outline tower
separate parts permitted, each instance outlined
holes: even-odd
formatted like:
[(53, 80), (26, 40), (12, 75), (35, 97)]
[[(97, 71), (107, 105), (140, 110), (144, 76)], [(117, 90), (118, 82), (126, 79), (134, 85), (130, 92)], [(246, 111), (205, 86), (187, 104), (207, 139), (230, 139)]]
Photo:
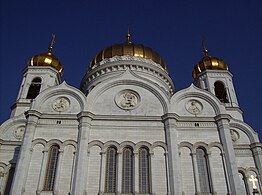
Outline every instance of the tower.
[(29, 109), (32, 100), (36, 98), (38, 94), (48, 88), (52, 87), (61, 83), (61, 77), (63, 74), (63, 67), (59, 60), (54, 56), (53, 52), (53, 48), (55, 40), (55, 35), (52, 35), (52, 40), (47, 52), (36, 55), (32, 57), (28, 62), (27, 66), (23, 72), (23, 78), (17, 98), (16, 102), (12, 107), (11, 117), (17, 116), (23, 113)]
[(240, 120), (243, 120), (242, 113), (239, 107), (237, 98), (233, 83), (233, 74), (229, 71), (228, 66), (223, 59), (219, 59), (219, 58), (208, 55), (208, 51), (205, 46), (203, 40), (203, 45), (204, 49), (203, 52), (204, 56), (195, 66), (193, 70), (192, 75), (194, 79), (194, 84), (201, 89), (207, 90), (217, 97), (220, 101), (220, 102), (224, 103), (228, 113), (232, 114)]

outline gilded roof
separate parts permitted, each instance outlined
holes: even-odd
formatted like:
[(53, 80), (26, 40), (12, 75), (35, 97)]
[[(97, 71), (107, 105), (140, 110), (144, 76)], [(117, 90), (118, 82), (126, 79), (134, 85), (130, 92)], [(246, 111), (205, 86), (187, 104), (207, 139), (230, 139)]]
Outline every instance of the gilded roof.
[(54, 68), (59, 72), (62, 77), (63, 73), (63, 67), (59, 60), (52, 54), (53, 47), (55, 40), (55, 36), (56, 35), (52, 34), (52, 40), (48, 50), (48, 52), (33, 56), (28, 62), (28, 66), (50, 66)]
[(194, 79), (198, 75), (205, 70), (209, 69), (220, 70), (228, 70), (228, 66), (224, 61), (223, 59), (218, 59), (218, 58), (206, 55), (206, 56), (203, 57), (195, 66), (192, 73)]
[(124, 56), (126, 55), (135, 56), (151, 60), (156, 63), (161, 65), (165, 70), (167, 70), (165, 62), (163, 60), (159, 54), (151, 49), (151, 48), (143, 46), (142, 44), (135, 44), (130, 41), (130, 35), (128, 32), (127, 37), (127, 41), (123, 43), (114, 45), (109, 47), (107, 47), (101, 51), (97, 53), (90, 63), (89, 67), (91, 70), (93, 66), (97, 63), (107, 58), (111, 58), (115, 56)]

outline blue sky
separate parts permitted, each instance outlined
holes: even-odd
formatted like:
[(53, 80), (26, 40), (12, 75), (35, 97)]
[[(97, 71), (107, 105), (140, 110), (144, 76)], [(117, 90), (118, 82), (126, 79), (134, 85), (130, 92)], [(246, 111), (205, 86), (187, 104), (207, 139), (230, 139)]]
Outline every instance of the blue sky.
[(0, 122), (6, 121), (10, 114), (10, 106), (15, 102), (22, 79), (23, 70), (31, 56), (47, 51), (51, 38), (52, 33), (56, 34), (56, 42), (54, 48), (54, 53), (64, 66), (64, 73), (63, 80), (78, 88), (90, 61), (97, 52), (107, 46), (124, 41), (128, 24), (130, 26), (133, 42), (143, 44), (152, 48), (160, 54), (167, 64), (170, 75), (174, 82), (175, 88), (179, 90), (188, 86), (192, 83), (191, 73), (194, 66), (202, 57), (201, 38), (205, 37), (210, 55), (224, 59), (234, 76), (234, 84), (240, 106), (244, 113), (245, 121), (262, 135), (261, 115), (262, 107), (261, 99), (262, 95), (262, 64), (261, 60), (262, 54), (262, 0), (222, 0), (218, 1), (210, 0), (172, 0), (166, 1), (142, 0), (138, 1), (114, 0), (108, 1), (104, 0), (96, 1), (87, 0), (63, 1), (54, 0), (50, 1), (25, 0), (21, 1), (17, 0), (8, 1), (0, 0), (0, 104)]

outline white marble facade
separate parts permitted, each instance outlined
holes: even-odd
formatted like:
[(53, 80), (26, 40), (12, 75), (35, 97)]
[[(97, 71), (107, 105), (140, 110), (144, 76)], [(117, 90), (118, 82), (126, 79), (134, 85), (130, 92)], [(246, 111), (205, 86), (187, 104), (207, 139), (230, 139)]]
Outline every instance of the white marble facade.
[[(54, 67), (28, 66), (26, 70), (17, 101), (13, 107), (11, 118), (2, 124), (0, 128), (0, 185), (2, 194), (25, 195), (39, 194), (44, 195), (53, 194), (66, 195), (70, 194), (79, 195), (143, 194), (162, 195), (200, 195), (214, 194), (221, 195), (230, 194), (237, 195), (252, 194), (255, 187), (261, 194), (262, 158), (262, 146), (255, 131), (243, 121), (242, 114), (238, 104), (232, 81), (232, 74), (226, 70), (207, 70), (196, 78), (196, 82), (183, 90), (175, 91), (173, 84), (166, 71), (159, 65), (149, 60), (131, 56), (118, 56), (103, 60), (86, 73), (79, 90), (62, 81), (57, 71)], [(217, 80), (224, 81), (231, 96), (229, 103), (221, 103), (210, 87), (207, 91), (198, 81), (208, 76), (209, 86)], [(106, 188), (107, 152), (109, 147), (114, 147), (116, 151), (116, 165), (114, 187), (114, 192), (108, 192)], [(45, 182), (47, 173), (50, 148), (55, 145), (59, 148), (55, 173), (54, 185), (51, 190), (45, 190)], [(124, 186), (123, 156), (125, 148), (129, 148), (132, 152), (132, 189), (128, 194), (123, 191)], [(140, 165), (139, 154), (140, 148), (147, 148), (149, 163), (148, 180), (148, 192), (141, 191)], [(34, 99), (29, 101), (26, 96), (31, 80), (36, 77), (41, 77), (41, 89), (39, 95)], [(206, 163), (207, 175), (204, 175), (198, 155), (199, 150), (206, 152), (202, 163)], [(200, 177), (207, 177), (205, 181)]]

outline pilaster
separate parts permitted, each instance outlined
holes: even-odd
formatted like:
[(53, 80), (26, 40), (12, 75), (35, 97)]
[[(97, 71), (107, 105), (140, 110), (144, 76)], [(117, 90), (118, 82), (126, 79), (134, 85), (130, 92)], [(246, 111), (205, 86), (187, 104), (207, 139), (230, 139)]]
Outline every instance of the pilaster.
[(19, 155), (13, 182), (11, 189), (10, 194), (23, 194), (27, 177), (28, 170), (29, 168), (32, 151), (32, 141), (34, 137), (35, 132), (38, 120), (40, 116), (40, 113), (34, 110), (30, 110), (25, 113), (27, 120), (26, 128), (25, 131)]
[(81, 195), (86, 194), (87, 186), (88, 162), (88, 146), (90, 130), (91, 123), (92, 117), (90, 113), (84, 112), (82, 112), (78, 114), (79, 127), (78, 125), (78, 137), (77, 144), (78, 142), (76, 156), (75, 169), (73, 185), (72, 190), (72, 194), (75, 195)]
[(244, 194), (241, 189), (241, 185), (239, 177), (238, 172), (235, 154), (232, 141), (231, 138), (229, 124), (230, 116), (226, 114), (221, 114), (215, 117), (215, 118), (218, 128), (221, 143), (222, 143), (225, 154), (225, 162), (227, 170), (229, 181), (230, 187), (232, 194), (235, 194), (240, 195)]
[(250, 145), (253, 155), (256, 167), (259, 173), (260, 178), (259, 178), (261, 182), (262, 180), (262, 144), (260, 143), (254, 143)]
[(163, 116), (163, 120), (165, 128), (166, 137), (166, 141), (168, 148), (168, 155), (169, 177), (170, 193), (173, 195), (180, 195), (182, 194), (181, 183), (181, 168), (179, 154), (177, 138), (176, 121), (176, 117), (170, 114), (166, 114)]

